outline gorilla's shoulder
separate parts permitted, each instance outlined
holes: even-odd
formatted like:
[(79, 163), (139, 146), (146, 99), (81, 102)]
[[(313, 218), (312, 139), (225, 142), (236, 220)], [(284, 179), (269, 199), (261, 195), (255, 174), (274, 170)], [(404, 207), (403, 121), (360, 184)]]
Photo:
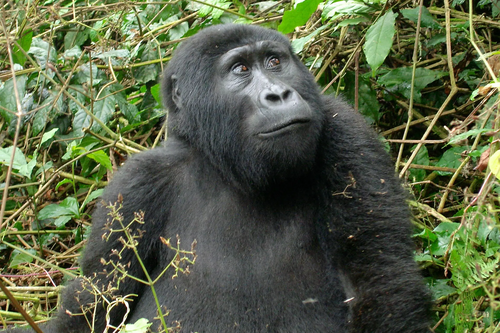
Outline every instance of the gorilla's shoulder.
[(368, 133), (371, 135), (374, 131), (367, 131), (368, 126), (365, 120), (360, 113), (356, 111), (346, 102), (342, 96), (338, 97), (335, 97), (327, 95), (322, 96), (324, 106), (326, 111), (327, 117), (332, 120), (327, 122), (332, 126), (345, 128), (345, 131), (349, 132), (349, 129), (359, 134), (364, 133)]
[(182, 179), (186, 164), (191, 157), (190, 148), (183, 144), (174, 140), (170, 140), (160, 147), (139, 153), (129, 158), (125, 163), (114, 175), (107, 188), (103, 197), (106, 201), (111, 200), (116, 200), (120, 193), (126, 201), (128, 197), (137, 198), (145, 198), (149, 197), (162, 196), (169, 191), (169, 189), (177, 187), (177, 183)]

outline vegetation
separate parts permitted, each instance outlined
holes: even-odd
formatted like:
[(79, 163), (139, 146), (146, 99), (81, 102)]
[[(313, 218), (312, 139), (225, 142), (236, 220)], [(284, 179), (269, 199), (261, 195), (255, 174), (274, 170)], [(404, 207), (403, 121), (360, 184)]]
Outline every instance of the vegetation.
[[(91, 227), (90, 212), (113, 172), (131, 155), (158, 145), (167, 134), (163, 126), (166, 115), (160, 104), (159, 76), (179, 42), (209, 25), (231, 22), (263, 25), (289, 34), (295, 50), (328, 94), (342, 94), (372, 123), (394, 158), (397, 171), (413, 195), (410, 201), (414, 214), (414, 236), (417, 245), (416, 260), (421, 265), (435, 300), (433, 325), (436, 332), (500, 332), (500, 201), (500, 96), (500, 0), (407, 1), (307, 0), (302, 2), (221, 0), (159, 1), (12, 0), (3, 2), (0, 14), (0, 241), (0, 282), (7, 286), (35, 320), (45, 320), (56, 307), (58, 289), (65, 276), (76, 274), (78, 257)], [(0, 293), (0, 320), (1, 324), (25, 322), (4, 295)]]

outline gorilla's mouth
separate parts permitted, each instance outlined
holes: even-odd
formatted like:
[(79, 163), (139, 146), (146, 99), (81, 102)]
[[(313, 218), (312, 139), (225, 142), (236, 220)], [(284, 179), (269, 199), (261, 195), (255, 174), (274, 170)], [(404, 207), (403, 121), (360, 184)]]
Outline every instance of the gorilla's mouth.
[(310, 119), (303, 118), (301, 119), (293, 119), (286, 122), (280, 123), (276, 125), (269, 129), (259, 133), (257, 137), (266, 138), (281, 135), (295, 130), (309, 123)]

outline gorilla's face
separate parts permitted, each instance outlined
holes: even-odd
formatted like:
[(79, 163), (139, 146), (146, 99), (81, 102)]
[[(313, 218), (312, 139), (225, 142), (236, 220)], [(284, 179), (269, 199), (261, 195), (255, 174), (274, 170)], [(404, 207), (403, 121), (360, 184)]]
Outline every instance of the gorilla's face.
[(219, 77), (216, 94), (227, 97), (222, 100), (233, 100), (242, 102), (239, 109), (242, 114), (243, 135), (256, 140), (256, 144), (269, 145), (281, 144), (285, 147), (295, 141), (300, 142), (306, 141), (314, 131), (318, 110), (313, 111), (296, 90), (291, 86), (297, 78), (298, 71), (286, 48), (280, 43), (268, 41), (262, 41), (254, 44), (242, 46), (231, 50), (220, 57), (216, 65)]
[(321, 125), (321, 111), (311, 107), (293, 86), (300, 85), (301, 79), (300, 71), (285, 45), (272, 41), (261, 41), (256, 43), (235, 48), (222, 55), (216, 63), (217, 81), (215, 92), (224, 101), (232, 101), (233, 109), (227, 111), (230, 118), (232, 113), (239, 114), (238, 138), (241, 142), (239, 154), (258, 162), (275, 176), (282, 175), (299, 174), (307, 170), (314, 163), (317, 143)]
[[(252, 35), (253, 40), (233, 45), (213, 43), (209, 48), (205, 46), (208, 42), (204, 40), (204, 49), (197, 50), (202, 40), (190, 39), (174, 57), (166, 73), (167, 101), (171, 99), (174, 113), (169, 116), (172, 132), (205, 154), (225, 177), (247, 189), (261, 189), (270, 184), (301, 175), (311, 170), (316, 162), (316, 153), (323, 121), (321, 98), (311, 75), (290, 50), (290, 45), (279, 33), (257, 28)], [(220, 31), (210, 29), (205, 39), (222, 40), (226, 28), (222, 27)], [(184, 57), (179, 59), (179, 53)]]

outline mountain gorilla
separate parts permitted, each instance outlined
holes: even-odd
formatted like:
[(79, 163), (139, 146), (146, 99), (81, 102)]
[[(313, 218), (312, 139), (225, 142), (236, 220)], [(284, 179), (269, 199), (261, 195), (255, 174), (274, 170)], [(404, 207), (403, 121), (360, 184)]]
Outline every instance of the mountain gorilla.
[[(135, 212), (144, 212), (144, 225), (132, 226), (143, 230), (136, 247), (151, 277), (156, 278), (175, 254), (159, 239), (178, 236), (184, 245), (197, 240), (197, 258), (189, 273), (172, 279), (171, 269), (154, 286), (169, 325), (178, 321), (181, 332), (309, 332), (378, 332), (389, 333), (428, 332), (428, 296), (412, 256), (413, 245), (409, 236), (409, 215), (405, 202), (405, 194), (379, 141), (360, 116), (343, 102), (327, 96), (321, 96), (313, 77), (294, 54), (286, 37), (277, 32), (254, 26), (221, 25), (207, 28), (181, 44), (165, 71), (163, 85), (164, 101), (169, 110), (168, 139), (164, 146), (132, 157), (115, 176), (103, 195), (104, 202), (123, 202), (121, 213), (125, 222), (133, 220)], [(102, 236), (109, 231), (109, 203), (98, 208), (93, 217), (93, 228), (81, 265), (86, 277), (112, 268), (101, 264), (101, 257), (121, 262), (132, 276), (144, 279), (144, 274), (132, 250), (125, 250), (119, 256), (111, 254), (123, 248), (123, 233), (112, 233), (106, 242)], [(46, 333), (89, 332), (89, 322), (101, 333), (106, 325), (106, 310), (100, 301), (82, 316), (82, 306), (95, 302), (95, 295), (81, 290), (88, 284), (77, 278), (65, 289), (58, 317), (41, 327)], [(154, 322), (152, 329), (158, 331), (158, 313), (151, 288), (127, 277), (118, 284), (114, 295), (134, 295), (126, 322), (132, 323), (142, 317)], [(117, 306), (111, 312), (110, 324), (117, 325), (122, 322), (126, 308)], [(113, 277), (98, 273), (99, 286), (107, 286)]]

